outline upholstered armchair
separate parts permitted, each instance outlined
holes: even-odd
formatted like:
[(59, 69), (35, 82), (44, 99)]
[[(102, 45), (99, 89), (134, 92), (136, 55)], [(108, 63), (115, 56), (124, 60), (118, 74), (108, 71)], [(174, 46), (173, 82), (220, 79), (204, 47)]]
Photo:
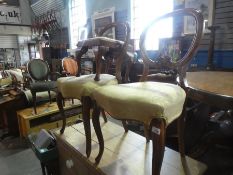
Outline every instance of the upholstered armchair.
[(37, 114), (36, 107), (36, 93), (39, 92), (48, 91), (50, 104), (51, 102), (51, 98), (50, 91), (56, 91), (57, 85), (56, 81), (53, 81), (49, 80), (49, 76), (57, 78), (60, 75), (57, 73), (51, 73), (48, 65), (44, 60), (38, 59), (33, 59), (28, 63), (27, 68), (28, 72), (33, 80), (29, 85), (29, 88), (31, 92), (33, 100), (34, 113)]
[[(130, 31), (128, 23), (113, 23), (108, 25), (103, 29), (104, 33), (108, 29), (117, 27), (121, 25), (125, 34), (125, 40), (123, 41), (108, 38), (103, 36), (99, 37), (91, 38), (81, 41), (76, 45), (82, 47), (80, 51), (77, 55), (77, 61), (80, 61), (82, 55), (86, 53), (88, 49), (94, 47), (96, 66), (96, 74), (83, 75), (79, 77), (67, 77), (59, 78), (57, 82), (58, 83), (58, 87), (57, 102), (60, 112), (63, 117), (63, 125), (61, 129), (61, 135), (65, 131), (66, 123), (66, 119), (62, 103), (62, 99), (65, 98), (79, 99), (82, 104), (82, 113), (83, 121), (86, 137), (86, 154), (88, 158), (91, 152), (91, 140), (90, 117), (90, 111), (93, 105), (92, 102), (92, 93), (94, 90), (104, 86), (112, 85), (120, 83), (122, 81), (121, 72), (121, 64), (126, 55), (130, 33)], [(101, 68), (102, 62), (104, 62), (103, 58), (110, 49), (112, 49), (113, 56), (114, 56), (117, 63), (116, 66), (116, 76), (108, 74), (101, 74)]]
[[(140, 37), (140, 50), (144, 65), (143, 74), (140, 82), (105, 86), (97, 89), (93, 92), (92, 96), (94, 100), (93, 123), (99, 141), (100, 149), (99, 153), (96, 159), (97, 164), (100, 160), (104, 150), (104, 141), (99, 120), (100, 108), (104, 108), (110, 115), (119, 120), (127, 120), (138, 121), (144, 124), (147, 137), (152, 140), (153, 145), (152, 166), (152, 175), (159, 175), (162, 164), (164, 152), (166, 127), (176, 119), (179, 119), (178, 131), (180, 152), (183, 164), (185, 159), (183, 140), (183, 123), (185, 112), (184, 106), (186, 98), (185, 86), (184, 85), (185, 72), (188, 64), (196, 52), (200, 43), (202, 37), (203, 23), (203, 17), (199, 11), (192, 9), (181, 9), (168, 13), (153, 21), (146, 27)], [(148, 34), (153, 26), (159, 22), (167, 18), (174, 17), (183, 19), (184, 16), (191, 16), (195, 19), (196, 25), (196, 32), (193, 37), (190, 47), (185, 55), (181, 59), (176, 62), (173, 62), (171, 57), (167, 56), (158, 58), (154, 60), (151, 60), (146, 49), (145, 44)], [(165, 66), (173, 70), (177, 70), (177, 78), (179, 79), (179, 83), (175, 84), (149, 81), (147, 81), (149, 69), (152, 66), (158, 69)]]

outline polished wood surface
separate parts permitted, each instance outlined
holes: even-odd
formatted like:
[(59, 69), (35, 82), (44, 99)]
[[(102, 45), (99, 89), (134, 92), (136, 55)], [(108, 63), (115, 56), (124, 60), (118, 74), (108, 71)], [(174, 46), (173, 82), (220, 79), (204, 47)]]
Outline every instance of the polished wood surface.
[[(20, 110), (17, 111), (18, 124), (19, 128), (20, 136), (23, 137), (27, 137), (27, 135), (33, 132), (38, 132), (42, 129), (53, 129), (62, 126), (62, 122), (61, 118), (57, 117), (59, 113), (59, 110), (57, 105), (54, 101), (53, 103), (47, 103), (40, 105), (37, 108), (38, 112), (35, 116), (34, 111), (31, 107)], [(81, 105), (80, 101), (75, 100), (75, 102), (73, 105), (70, 101), (66, 101), (66, 105), (63, 109), (69, 111), (73, 109), (81, 106)], [(75, 115), (68, 118), (66, 122), (70, 124), (75, 122), (79, 119), (81, 118), (81, 112), (79, 115)]]
[(231, 96), (233, 99), (233, 72), (229, 72), (211, 71), (202, 71), (198, 72), (187, 72), (186, 76), (188, 88), (189, 87), (197, 89), (211, 93), (216, 94), (227, 96)]
[[(105, 149), (102, 159), (98, 165), (95, 164), (95, 158), (98, 153), (98, 141), (94, 132), (92, 135), (92, 152), (89, 158), (86, 157), (85, 151), (85, 132), (82, 124), (77, 124), (66, 128), (64, 134), (60, 136), (59, 130), (55, 130), (54, 132), (57, 139), (57, 143), (59, 155), (60, 173), (62, 175), (74, 175), (72, 174), (81, 175), (143, 175), (147, 175), (151, 174), (152, 167), (151, 161), (153, 146), (151, 142), (147, 143), (144, 137), (130, 131), (126, 133), (124, 132), (124, 128), (110, 121), (106, 123), (101, 119), (101, 127), (104, 133)], [(161, 175), (183, 175), (184, 173), (180, 158), (179, 153), (166, 147), (163, 164), (162, 163)], [(187, 164), (190, 170), (190, 175), (200, 175), (204, 173), (207, 167), (202, 163), (188, 157), (187, 158)]]
[(228, 110), (233, 108), (233, 72), (208, 71), (200, 71), (196, 72), (188, 72), (186, 76), (186, 80), (187, 94), (190, 98), (203, 102), (209, 105), (218, 107), (224, 109)]

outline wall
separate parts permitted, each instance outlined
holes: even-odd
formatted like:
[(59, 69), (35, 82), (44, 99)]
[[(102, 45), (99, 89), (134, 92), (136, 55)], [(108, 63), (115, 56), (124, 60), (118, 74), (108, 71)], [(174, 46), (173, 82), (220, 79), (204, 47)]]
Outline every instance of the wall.
[[(99, 11), (101, 11), (106, 8), (115, 7), (116, 12), (121, 11), (125, 11), (125, 9), (128, 13), (128, 15), (126, 16), (131, 17), (129, 16), (130, 12), (130, 0), (112, 0), (86, 0), (87, 17), (90, 18), (94, 12)], [(126, 19), (129, 21), (130, 21), (130, 18)]]
[[(220, 28), (216, 30), (215, 49), (213, 59), (213, 64), (214, 62), (215, 67), (224, 68), (233, 68), (233, 14), (233, 1), (231, 0), (216, 0), (216, 7), (214, 15), (214, 25), (219, 27)], [(208, 51), (210, 40), (210, 34), (206, 33), (203, 38), (201, 44), (199, 51), (195, 58), (193, 59), (191, 64), (196, 66), (199, 67), (206, 67), (208, 59)], [(186, 44), (187, 46), (190, 41), (191, 36), (186, 36), (185, 39), (185, 46)], [(185, 47), (184, 50), (186, 49)]]
[[(22, 23), (18, 25), (13, 26), (5, 24), (4, 25), (0, 25), (0, 34), (1, 34), (8, 35), (6, 34), (13, 35), (31, 35), (31, 31), (30, 26), (28, 26), (26, 25), (31, 25), (31, 14), (32, 14), (29, 2), (26, 0), (19, 0), (19, 1), (21, 16)], [(18, 5), (16, 4), (11, 4), (14, 5)]]

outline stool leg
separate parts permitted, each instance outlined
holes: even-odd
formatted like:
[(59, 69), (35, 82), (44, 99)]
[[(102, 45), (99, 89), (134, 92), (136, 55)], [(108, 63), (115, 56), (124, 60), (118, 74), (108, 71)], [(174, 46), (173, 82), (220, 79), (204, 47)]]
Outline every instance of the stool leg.
[(105, 124), (107, 121), (107, 119), (104, 109), (101, 108), (102, 117), (103, 117)]
[(92, 101), (90, 97), (86, 96), (85, 96), (81, 98), (82, 106), (82, 110), (83, 122), (85, 131), (86, 139), (86, 153), (87, 157), (89, 157), (91, 152), (91, 136), (90, 119), (90, 111), (92, 103)]
[(64, 111), (63, 102), (63, 98), (61, 93), (59, 92), (58, 91), (57, 96), (56, 101), (57, 99), (57, 105), (59, 109), (62, 119), (63, 122), (62, 127), (60, 131), (61, 134), (63, 134), (66, 126), (66, 117)]
[(46, 175), (45, 166), (41, 161), (41, 165), (42, 173), (44, 175)]
[(165, 128), (166, 128), (164, 119), (153, 119), (151, 122), (150, 126), (151, 130), (151, 137), (153, 145), (152, 163), (152, 174), (155, 175), (160, 175), (160, 172), (162, 165), (164, 155), (165, 143)]
[(149, 126), (148, 125), (144, 123), (144, 136), (146, 137), (146, 141), (149, 142), (150, 140)]
[(51, 100), (51, 95), (50, 91), (48, 91), (49, 99), (50, 105), (52, 103)]
[(128, 129), (126, 120), (122, 120), (122, 124), (125, 131), (126, 132), (128, 132)]
[(184, 104), (183, 110), (181, 115), (178, 119), (177, 124), (178, 142), (180, 155), (181, 156), (181, 160), (183, 168), (185, 175), (189, 175), (190, 173), (187, 163), (185, 156), (185, 152), (184, 137), (184, 129), (186, 113), (185, 105)]
[(94, 106), (92, 116), (92, 120), (95, 131), (99, 142), (99, 153), (95, 159), (97, 165), (101, 159), (102, 155), (103, 155), (104, 147), (104, 141), (100, 125), (99, 117), (100, 115), (100, 111), (101, 109), (96, 105), (98, 104), (94, 104)]
[(37, 114), (36, 105), (36, 92), (32, 91), (31, 92), (33, 101), (34, 113)]

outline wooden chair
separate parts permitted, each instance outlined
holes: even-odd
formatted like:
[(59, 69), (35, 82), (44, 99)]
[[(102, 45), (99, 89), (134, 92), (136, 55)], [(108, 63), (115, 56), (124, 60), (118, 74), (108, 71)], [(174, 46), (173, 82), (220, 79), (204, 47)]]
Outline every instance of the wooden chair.
[[(140, 46), (142, 58), (143, 58), (144, 66), (143, 74), (141, 78), (141, 82), (105, 86), (98, 89), (93, 92), (94, 105), (93, 116), (93, 125), (99, 141), (100, 149), (98, 156), (96, 158), (96, 163), (100, 162), (104, 149), (104, 141), (99, 121), (100, 107), (105, 109), (112, 117), (121, 120), (127, 120), (138, 121), (143, 123), (147, 132), (148, 137), (152, 139), (153, 144), (152, 167), (152, 175), (159, 175), (163, 159), (165, 144), (165, 135), (167, 126), (176, 119), (180, 119), (178, 127), (179, 141), (180, 152), (183, 160), (185, 160), (184, 147), (182, 138), (183, 134), (182, 130), (185, 111), (183, 107), (185, 102), (186, 96), (184, 85), (185, 71), (188, 64), (196, 52), (201, 40), (203, 27), (203, 18), (200, 12), (193, 9), (180, 9), (164, 15), (150, 23), (141, 35), (140, 40)], [(196, 22), (196, 33), (195, 33), (190, 47), (184, 57), (174, 63), (171, 58), (167, 56), (162, 58), (161, 57), (154, 60), (152, 60), (148, 57), (145, 45), (146, 36), (153, 25), (165, 18), (172, 17), (182, 17), (185, 16), (193, 16)], [(179, 85), (168, 83), (146, 81), (149, 70), (149, 66), (153, 66), (152, 65), (158, 69), (165, 66), (172, 69), (177, 70), (178, 74), (177, 74), (180, 81)]]
[(53, 76), (54, 74), (56, 77), (61, 76), (57, 73), (51, 73), (48, 65), (44, 60), (38, 59), (33, 59), (31, 60), (30, 60), (27, 66), (27, 69), (30, 75), (30, 77), (35, 81), (31, 81), (29, 85), (29, 88), (31, 92), (33, 100), (34, 112), (36, 114), (37, 114), (36, 107), (36, 93), (39, 92), (48, 91), (50, 104), (51, 102), (51, 98), (50, 91), (56, 91), (57, 85), (56, 86), (56, 81), (50, 81), (49, 79), (49, 75)]
[(78, 65), (76, 61), (76, 60), (71, 57), (66, 57), (62, 59), (62, 70), (63, 68), (62, 74), (65, 74), (65, 76), (77, 76), (78, 70)]
[[(60, 112), (63, 117), (63, 125), (60, 132), (63, 133), (65, 129), (66, 123), (66, 119), (62, 103), (62, 98), (70, 98), (77, 99), (81, 100), (82, 104), (82, 112), (84, 127), (86, 135), (86, 153), (88, 158), (91, 152), (91, 140), (90, 117), (90, 110), (92, 106), (92, 93), (94, 90), (103, 86), (117, 84), (122, 81), (121, 74), (121, 68), (120, 66), (122, 61), (126, 54), (126, 51), (128, 46), (128, 42), (130, 34), (130, 29), (128, 23), (113, 23), (108, 25), (104, 28), (102, 33), (107, 30), (114, 27), (122, 26), (125, 33), (125, 40), (123, 41), (116, 40), (104, 37), (99, 37), (91, 38), (79, 42), (78, 45), (80, 44), (82, 48), (80, 52), (77, 55), (77, 61), (81, 59), (81, 56), (87, 52), (88, 48), (96, 47), (95, 48), (96, 74), (83, 75), (79, 77), (67, 77), (59, 78), (57, 82), (58, 83), (58, 87), (57, 102)], [(112, 55), (117, 59), (116, 72), (116, 76), (108, 74), (101, 74), (101, 63), (104, 55), (108, 52), (111, 47)]]

